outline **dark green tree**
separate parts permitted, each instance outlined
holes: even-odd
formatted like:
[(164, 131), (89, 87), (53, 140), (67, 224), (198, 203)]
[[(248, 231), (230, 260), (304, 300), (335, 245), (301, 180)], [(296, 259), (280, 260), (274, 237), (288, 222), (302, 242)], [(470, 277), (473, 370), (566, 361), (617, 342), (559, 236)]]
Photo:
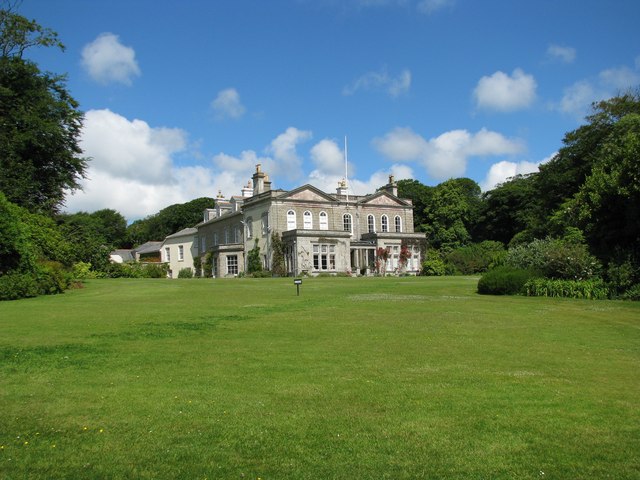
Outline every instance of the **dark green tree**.
[(417, 180), (411, 179), (405, 179), (397, 181), (398, 189), (398, 197), (409, 199), (412, 201), (414, 208), (414, 230), (418, 232), (422, 231), (422, 226), (426, 224), (425, 210), (430, 203), (434, 188), (424, 185)]
[(54, 33), (12, 12), (6, 7), (0, 10), (0, 112), (0, 189), (9, 201), (35, 212), (54, 213), (63, 205), (66, 191), (79, 189), (79, 182), (84, 176), (87, 163), (78, 144), (82, 126), (83, 114), (78, 109), (78, 104), (67, 91), (64, 77), (41, 72), (35, 63), (22, 58), (24, 51), (32, 46), (61, 46)]

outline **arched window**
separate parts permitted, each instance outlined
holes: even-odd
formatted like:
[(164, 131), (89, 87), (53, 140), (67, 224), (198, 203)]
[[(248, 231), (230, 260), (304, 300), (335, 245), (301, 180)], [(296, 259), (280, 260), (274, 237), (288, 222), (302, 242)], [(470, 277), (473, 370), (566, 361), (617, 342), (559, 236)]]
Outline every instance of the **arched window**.
[(348, 232), (353, 233), (352, 228), (352, 218), (351, 214), (344, 214), (343, 217), (343, 230)]
[(401, 217), (399, 216), (395, 216), (394, 223), (395, 221), (395, 231), (398, 232), (402, 232), (402, 226)]
[(246, 230), (246, 238), (250, 240), (253, 236), (253, 231), (252, 233), (253, 227), (253, 222), (252, 217), (248, 217), (246, 220), (245, 224)]
[(322, 211), (321, 211), (319, 215), (319, 226), (320, 230), (328, 230), (328, 216), (326, 212)]
[(313, 226), (312, 215), (310, 211), (305, 211), (303, 215), (303, 228), (309, 230), (313, 229)]
[(381, 231), (384, 232), (388, 232), (388, 219), (387, 215), (382, 215), (381, 220)]
[(368, 232), (371, 233), (375, 233), (375, 219), (373, 215), (368, 215), (367, 219), (368, 227)]
[(296, 223), (296, 215), (295, 211), (291, 210), (290, 209), (287, 213), (287, 230), (293, 230), (297, 228)]

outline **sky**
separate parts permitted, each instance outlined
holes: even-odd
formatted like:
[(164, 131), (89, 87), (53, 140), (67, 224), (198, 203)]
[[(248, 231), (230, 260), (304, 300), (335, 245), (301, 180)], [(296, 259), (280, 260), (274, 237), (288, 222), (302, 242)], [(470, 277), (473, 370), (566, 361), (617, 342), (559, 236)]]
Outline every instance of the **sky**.
[(131, 221), (151, 215), (164, 207), (202, 197), (239, 195), (260, 162), (275, 188), (288, 190), (308, 183), (332, 193), (345, 176), (345, 137), (349, 193), (359, 195), (371, 193), (388, 182), (389, 175), (434, 186), (450, 178), (471, 177), (486, 191), (513, 175), (534, 172), (560, 149), (564, 135), (582, 125), (592, 102), (605, 99), (640, 85), (640, 0), (180, 0), (23, 0), (17, 12), (57, 32), (66, 49), (32, 49), (26, 55), (44, 70), (67, 75), (67, 87), (86, 115), (80, 144), (90, 161), (82, 190), (66, 196), (66, 212), (115, 209)]

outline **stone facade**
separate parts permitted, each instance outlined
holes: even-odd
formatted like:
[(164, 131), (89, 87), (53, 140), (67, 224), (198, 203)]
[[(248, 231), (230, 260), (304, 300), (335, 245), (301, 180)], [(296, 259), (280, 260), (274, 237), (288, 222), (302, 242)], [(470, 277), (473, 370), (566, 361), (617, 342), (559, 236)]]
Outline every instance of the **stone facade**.
[[(397, 186), (391, 176), (389, 183), (373, 195), (359, 196), (348, 195), (344, 181), (339, 187), (336, 194), (328, 194), (311, 185), (305, 185), (289, 191), (271, 189), (269, 178), (257, 164), (252, 183), (243, 188), (242, 196), (216, 200), (216, 209), (206, 210), (203, 222), (197, 225), (196, 244), (202, 260), (212, 262), (213, 275), (217, 277), (234, 276), (241, 272), (246, 272), (248, 252), (258, 246), (264, 270), (271, 270), (273, 265), (272, 234), (279, 235), (283, 243), (286, 271), (287, 275), (348, 273), (356, 275), (372, 273), (376, 260), (376, 251), (380, 248), (389, 250), (389, 258), (384, 268), (388, 272), (416, 274), (419, 270), (425, 234), (413, 232), (413, 206), (411, 201), (397, 197)], [(403, 246), (411, 255), (404, 269), (400, 263), (400, 252)]]

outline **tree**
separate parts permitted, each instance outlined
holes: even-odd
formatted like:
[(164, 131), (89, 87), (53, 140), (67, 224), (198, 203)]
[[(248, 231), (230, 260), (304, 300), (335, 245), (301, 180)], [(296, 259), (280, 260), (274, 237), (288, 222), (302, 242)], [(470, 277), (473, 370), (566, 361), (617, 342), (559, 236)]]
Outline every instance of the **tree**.
[(279, 233), (273, 231), (271, 238), (272, 262), (272, 272), (275, 276), (279, 276), (283, 277), (287, 275), (284, 252), (284, 245), (281, 237)]
[(80, 188), (79, 182), (84, 176), (88, 159), (82, 158), (78, 140), (81, 133), (83, 115), (78, 109), (78, 104), (67, 91), (64, 77), (41, 72), (33, 62), (22, 59), (23, 52), (29, 47), (60, 45), (54, 33), (3, 8), (0, 12), (0, 122), (0, 189), (9, 201), (35, 212), (54, 213), (63, 205), (66, 191)]
[(412, 179), (406, 179), (397, 181), (398, 187), (398, 197), (409, 199), (412, 201), (414, 208), (414, 230), (418, 232), (422, 231), (422, 226), (427, 223), (425, 215), (425, 211), (430, 202), (434, 188), (427, 186), (416, 180)]
[(480, 205), (480, 187), (472, 180), (464, 178), (447, 180), (434, 188), (430, 203), (425, 210), (426, 223), (422, 225), (422, 229), (427, 233), (427, 237), (430, 247), (449, 251), (455, 248), (468, 244), (471, 240), (470, 230)]
[(528, 228), (531, 224), (532, 210), (531, 205), (535, 198), (534, 181), (533, 175), (518, 175), (497, 186), (493, 189), (483, 194), (481, 205), (479, 209), (473, 236), (476, 241), (489, 240), (499, 241), (506, 245), (520, 232)]
[(263, 270), (262, 261), (260, 255), (260, 248), (258, 244), (258, 240), (256, 237), (254, 248), (248, 252), (248, 273), (260, 272)]
[(203, 220), (203, 211), (208, 208), (213, 208), (215, 203), (215, 199), (208, 197), (201, 197), (183, 204), (177, 204), (171, 205), (161, 210), (157, 213), (136, 221), (127, 227), (127, 241), (130, 246), (139, 245), (148, 241), (160, 240), (171, 234), (181, 230), (185, 228), (192, 227)]

